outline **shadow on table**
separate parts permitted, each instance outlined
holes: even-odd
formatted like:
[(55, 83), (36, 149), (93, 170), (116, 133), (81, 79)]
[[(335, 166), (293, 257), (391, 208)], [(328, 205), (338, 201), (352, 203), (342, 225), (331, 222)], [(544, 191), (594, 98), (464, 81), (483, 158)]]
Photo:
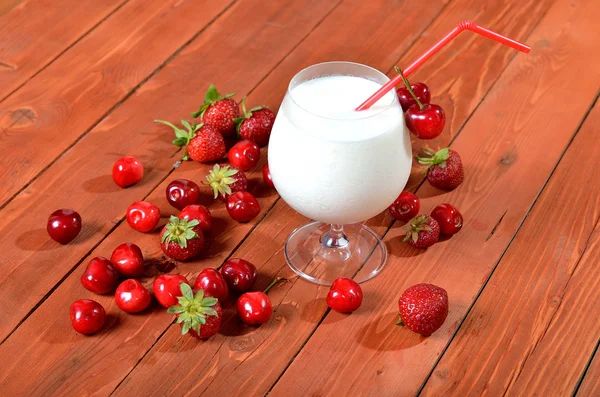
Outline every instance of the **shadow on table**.
[(398, 320), (398, 313), (390, 312), (378, 317), (373, 321), (365, 325), (358, 334), (357, 338), (357, 342), (363, 346), (373, 350), (382, 351), (394, 351), (401, 350), (413, 347), (427, 339), (409, 330), (405, 327), (394, 325)]

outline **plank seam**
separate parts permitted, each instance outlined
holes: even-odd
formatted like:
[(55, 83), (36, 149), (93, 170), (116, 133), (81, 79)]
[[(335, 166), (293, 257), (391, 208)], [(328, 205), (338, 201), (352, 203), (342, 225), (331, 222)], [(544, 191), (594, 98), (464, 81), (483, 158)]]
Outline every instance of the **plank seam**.
[(600, 95), (600, 91), (598, 91), (595, 98), (583, 116), (579, 124), (576, 128), (574, 133), (562, 152), (549, 175), (538, 192), (532, 203), (511, 237), (505, 248), (475, 297), (471, 304), (468, 308), (453, 334), (436, 360), (431, 370), (424, 380), (416, 395), (417, 397), (421, 394), (427, 383), (433, 374), (439, 363), (468, 317), (491, 278), (518, 234), (522, 226), (529, 216), (531, 210), (537, 202), (541, 194), (557, 169), (559, 164), (571, 145), (598, 99)]
[(32, 75), (26, 79), (23, 83), (19, 85), (13, 90), (7, 94), (4, 98), (0, 99), (0, 103), (4, 102), (7, 99), (20, 89), (26, 84), (46, 69), (65, 53), (77, 44), (86, 37), (94, 30), (103, 23), (127, 4), (131, 0), (125, 0), (112, 10), (108, 14), (86, 31), (78, 38), (61, 51)]
[(595, 348), (582, 373), (580, 378), (577, 383), (573, 392), (572, 396), (578, 395), (579, 390), (595, 357), (597, 355), (600, 348), (600, 338), (599, 338)]

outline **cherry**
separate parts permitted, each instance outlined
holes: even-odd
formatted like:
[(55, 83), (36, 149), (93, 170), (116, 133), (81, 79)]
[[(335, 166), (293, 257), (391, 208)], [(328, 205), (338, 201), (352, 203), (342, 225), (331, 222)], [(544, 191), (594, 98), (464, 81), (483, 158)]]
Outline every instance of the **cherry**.
[(164, 307), (168, 308), (178, 304), (178, 297), (181, 296), (181, 291), (180, 284), (190, 284), (185, 276), (178, 274), (163, 274), (156, 278), (153, 283), (153, 292), (158, 302)]
[(221, 302), (225, 301), (228, 297), (229, 293), (229, 289), (226, 281), (222, 275), (216, 269), (208, 268), (200, 272), (194, 284), (194, 290), (202, 289), (207, 294), (216, 298)]
[(236, 306), (238, 315), (242, 322), (251, 325), (256, 325), (265, 323), (271, 318), (272, 312), (272, 304), (268, 296), (266, 295), (269, 290), (283, 278), (278, 277), (262, 292), (249, 292), (245, 293), (238, 298)]
[(51, 214), (47, 223), (47, 232), (52, 239), (62, 244), (66, 244), (73, 240), (80, 232), (82, 225), (82, 221), (80, 215), (75, 211), (68, 209), (59, 209)]
[(144, 271), (144, 267), (143, 256), (141, 250), (137, 245), (130, 243), (124, 243), (115, 248), (111, 256), (110, 260), (116, 268), (121, 276), (128, 278), (140, 277)]
[(142, 232), (150, 232), (156, 227), (160, 220), (160, 209), (154, 204), (144, 201), (136, 201), (128, 209), (126, 215), (127, 223), (135, 230)]
[(123, 188), (133, 185), (140, 181), (143, 177), (144, 173), (143, 165), (134, 156), (126, 156), (119, 159), (113, 164), (112, 173), (113, 179), (117, 185)]
[(195, 182), (184, 179), (178, 179), (170, 182), (166, 189), (166, 197), (169, 203), (174, 207), (180, 210), (184, 209), (186, 206), (194, 204), (198, 201), (200, 194), (199, 186)]
[(129, 279), (122, 282), (117, 288), (115, 295), (115, 300), (118, 307), (122, 310), (128, 313), (136, 313), (145, 310), (149, 305), (151, 301), (151, 296), (148, 290), (136, 279)]
[(229, 214), (233, 219), (239, 222), (247, 222), (251, 220), (260, 213), (260, 205), (253, 195), (244, 191), (239, 191), (228, 196), (226, 200), (226, 207)]
[(250, 140), (242, 140), (238, 142), (229, 150), (228, 155), (229, 162), (234, 166), (243, 171), (247, 171), (253, 167), (258, 163), (260, 156), (260, 149), (257, 143)]
[(409, 83), (397, 66), (396, 71), (400, 74), (407, 89), (411, 94), (416, 103), (412, 105), (406, 110), (405, 117), (406, 124), (408, 129), (421, 139), (433, 139), (440, 135), (444, 127), (446, 118), (443, 109), (438, 105), (428, 103), (424, 104), (420, 101), (412, 89)]
[(410, 192), (402, 192), (396, 200), (392, 204), (388, 209), (391, 215), (396, 219), (407, 222), (415, 217), (418, 213), (420, 209), (420, 201), (416, 195)]
[(334, 310), (343, 313), (349, 313), (354, 311), (359, 308), (362, 302), (363, 296), (362, 290), (358, 283), (351, 279), (345, 278), (338, 278), (332, 284), (326, 300), (329, 307)]
[(84, 287), (90, 291), (99, 294), (105, 294), (114, 291), (114, 290), (118, 283), (118, 273), (114, 265), (107, 259), (103, 257), (96, 257), (91, 259), (81, 277), (81, 282)]
[[(411, 83), (410, 85), (413, 91), (419, 100), (422, 104), (426, 104), (430, 102), (431, 96), (430, 90), (426, 84), (421, 82)], [(407, 111), (409, 107), (417, 103), (406, 86), (401, 87), (397, 88), (397, 94), (403, 111)]]
[(257, 279), (257, 269), (252, 263), (240, 258), (232, 258), (224, 263), (221, 269), (221, 273), (231, 289), (238, 292), (245, 292), (249, 290)]
[(266, 184), (272, 188), (275, 188), (270, 172), (268, 163), (266, 163), (263, 167), (262, 173), (263, 175), (263, 179), (265, 183)]
[(453, 235), (460, 231), (463, 225), (463, 218), (461, 214), (457, 208), (452, 205), (448, 203), (443, 203), (434, 208), (431, 213), (431, 217), (436, 220), (439, 224), (441, 233), (448, 236)]
[(96, 333), (103, 327), (106, 316), (105, 310), (102, 305), (95, 301), (86, 299), (81, 299), (74, 302), (70, 307), (70, 316), (73, 328), (79, 333), (86, 335), (90, 335)]
[(205, 206), (197, 204), (187, 206), (182, 210), (178, 216), (178, 218), (182, 219), (186, 218), (189, 220), (198, 220), (200, 228), (205, 232), (211, 231), (212, 225), (212, 217), (210, 211)]

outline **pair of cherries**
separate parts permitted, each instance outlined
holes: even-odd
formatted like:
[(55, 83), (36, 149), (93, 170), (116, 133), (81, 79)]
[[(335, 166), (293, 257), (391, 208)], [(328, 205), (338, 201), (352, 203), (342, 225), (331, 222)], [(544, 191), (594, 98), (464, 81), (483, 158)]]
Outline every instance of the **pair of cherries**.
[(428, 86), (420, 82), (410, 84), (400, 69), (396, 66), (396, 71), (400, 74), (404, 82), (404, 86), (397, 89), (397, 94), (403, 110), (405, 113), (405, 120), (408, 129), (420, 139), (434, 139), (440, 135), (445, 125), (446, 118), (444, 110), (438, 105), (429, 103), (431, 98), (431, 94)]

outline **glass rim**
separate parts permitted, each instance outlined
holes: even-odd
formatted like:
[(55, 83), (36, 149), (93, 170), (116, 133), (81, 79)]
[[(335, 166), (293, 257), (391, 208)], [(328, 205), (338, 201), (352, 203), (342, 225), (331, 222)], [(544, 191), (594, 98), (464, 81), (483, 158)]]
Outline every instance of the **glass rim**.
[[(370, 70), (381, 76), (386, 82), (390, 80), (388, 76), (380, 71), (370, 66), (354, 62), (346, 61), (327, 61), (308, 66), (297, 72), (291, 79), (287, 89), (287, 95), (294, 104), (296, 106), (312, 116), (330, 120), (352, 122), (352, 121), (363, 120), (377, 116), (388, 110), (397, 102), (394, 98), (387, 104), (376, 112), (371, 113), (366, 111), (360, 111), (366, 114), (362, 117), (350, 118), (352, 119), (346, 118), (325, 116), (313, 112), (300, 105), (294, 98), (292, 94), (292, 85), (297, 76), (313, 68), (324, 65), (343, 64), (356, 66)], [(348, 75), (342, 73), (338, 74), (333, 73), (328, 75)], [(323, 77), (328, 76), (324, 73)], [(369, 80), (367, 77), (363, 77)]]

